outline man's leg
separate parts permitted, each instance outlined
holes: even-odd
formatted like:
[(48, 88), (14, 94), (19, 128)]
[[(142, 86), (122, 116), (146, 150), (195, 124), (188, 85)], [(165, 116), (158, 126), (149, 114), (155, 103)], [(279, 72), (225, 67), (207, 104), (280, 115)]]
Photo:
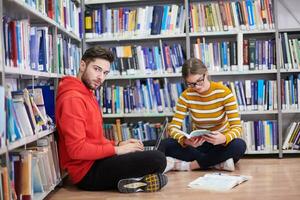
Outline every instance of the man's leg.
[(95, 161), (95, 162), (87, 174), (77, 185), (80, 188), (86, 190), (102, 190), (117, 189), (118, 182), (122, 179), (131, 178), (141, 177), (148, 174), (158, 173), (162, 173), (166, 166), (166, 158), (161, 152), (157, 151), (145, 151), (141, 152), (136, 152), (107, 158)]

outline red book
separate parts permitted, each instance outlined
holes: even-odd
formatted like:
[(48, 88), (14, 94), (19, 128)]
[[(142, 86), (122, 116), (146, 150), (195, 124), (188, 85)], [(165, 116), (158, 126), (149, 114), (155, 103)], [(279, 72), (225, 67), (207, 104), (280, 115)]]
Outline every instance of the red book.
[(10, 58), (12, 62), (14, 67), (17, 67), (17, 43), (16, 26), (16, 21), (12, 21), (9, 23), (11, 34), (11, 47)]
[(48, 0), (48, 9), (47, 13), (49, 18), (54, 19), (53, 4), (53, 0)]

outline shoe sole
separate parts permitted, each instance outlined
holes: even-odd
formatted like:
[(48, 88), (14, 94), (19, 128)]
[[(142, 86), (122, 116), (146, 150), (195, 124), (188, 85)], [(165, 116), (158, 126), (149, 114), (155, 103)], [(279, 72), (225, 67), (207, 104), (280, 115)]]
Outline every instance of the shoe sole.
[(155, 192), (159, 190), (166, 185), (168, 181), (167, 176), (166, 176), (163, 174), (150, 174), (145, 176), (141, 178), (135, 178), (123, 179), (118, 182), (118, 189), (121, 193), (125, 193), (144, 192)]

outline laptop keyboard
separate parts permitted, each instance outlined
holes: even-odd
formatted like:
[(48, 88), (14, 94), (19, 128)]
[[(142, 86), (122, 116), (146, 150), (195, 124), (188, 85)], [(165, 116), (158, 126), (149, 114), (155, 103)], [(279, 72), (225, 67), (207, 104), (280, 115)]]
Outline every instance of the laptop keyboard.
[(144, 146), (144, 151), (149, 151), (154, 150), (154, 146)]

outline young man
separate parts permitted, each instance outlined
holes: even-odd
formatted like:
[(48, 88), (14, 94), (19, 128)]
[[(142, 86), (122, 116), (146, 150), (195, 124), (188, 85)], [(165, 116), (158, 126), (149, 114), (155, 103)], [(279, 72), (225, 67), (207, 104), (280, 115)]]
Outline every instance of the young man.
[(82, 189), (87, 190), (102, 190), (117, 189), (121, 192), (137, 192), (141, 191), (152, 192), (160, 190), (167, 182), (167, 177), (162, 174), (166, 166), (166, 158), (160, 151), (143, 151), (144, 147), (140, 141), (133, 139), (116, 143), (105, 138), (103, 132), (103, 121), (101, 112), (93, 92), (102, 85), (110, 69), (110, 65), (114, 59), (112, 52), (98, 46), (94, 46), (86, 51), (82, 57), (77, 78), (68, 76), (61, 79), (58, 88), (56, 103), (56, 123), (59, 135), (59, 154), (61, 167), (67, 170), (72, 182)]

